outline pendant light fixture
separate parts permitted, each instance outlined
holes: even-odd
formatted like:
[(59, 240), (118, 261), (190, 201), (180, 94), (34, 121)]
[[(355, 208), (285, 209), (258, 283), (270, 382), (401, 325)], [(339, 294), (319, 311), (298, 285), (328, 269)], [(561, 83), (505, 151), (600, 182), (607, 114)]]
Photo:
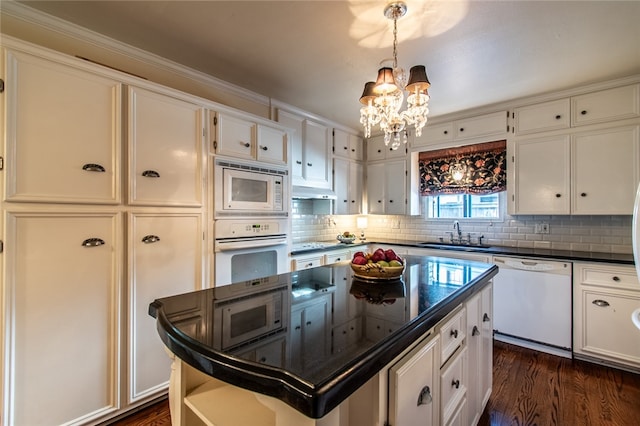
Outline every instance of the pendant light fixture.
[[(360, 122), (364, 127), (365, 137), (371, 137), (371, 127), (379, 123), (380, 128), (384, 133), (385, 146), (391, 144), (391, 149), (397, 149), (401, 143), (407, 143), (407, 125), (414, 125), (416, 137), (421, 136), (422, 129), (427, 122), (429, 94), (427, 90), (430, 86), (424, 65), (415, 65), (410, 70), (408, 81), (404, 69), (399, 67), (397, 61), (397, 20), (406, 14), (408, 8), (404, 2), (394, 2), (387, 5), (384, 10), (384, 16), (393, 21), (393, 62), (392, 67), (384, 66), (379, 69), (377, 80), (373, 82), (367, 82), (360, 100), (362, 105)], [(400, 111), (407, 91), (407, 107), (406, 111)]]

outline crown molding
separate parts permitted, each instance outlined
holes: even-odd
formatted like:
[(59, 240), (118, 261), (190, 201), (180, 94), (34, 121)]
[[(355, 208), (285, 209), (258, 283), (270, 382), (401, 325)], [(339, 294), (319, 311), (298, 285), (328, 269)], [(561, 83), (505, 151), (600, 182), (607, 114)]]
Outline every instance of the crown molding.
[(122, 56), (131, 58), (136, 61), (145, 63), (152, 67), (188, 78), (198, 83), (214, 87), (219, 90), (250, 101), (270, 107), (271, 101), (269, 97), (253, 92), (210, 75), (193, 69), (159, 56), (116, 40), (67, 21), (44, 13), (19, 3), (4, 0), (0, 2), (0, 13), (62, 35), (97, 47)]

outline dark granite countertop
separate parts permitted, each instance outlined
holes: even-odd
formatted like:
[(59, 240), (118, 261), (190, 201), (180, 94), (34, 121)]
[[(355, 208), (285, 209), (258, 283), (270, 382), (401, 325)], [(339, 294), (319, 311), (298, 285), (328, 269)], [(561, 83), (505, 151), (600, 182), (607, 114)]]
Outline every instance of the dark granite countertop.
[[(309, 417), (320, 418), (338, 405), (470, 296), (481, 290), (498, 271), (497, 266), (476, 262), (438, 257), (407, 256), (404, 276), (394, 281), (365, 281), (353, 276), (348, 262), (274, 276), (256, 283), (241, 283), (159, 299), (150, 304), (149, 314), (157, 319), (157, 329), (164, 344), (183, 361), (206, 374), (234, 385), (278, 398)], [(223, 326), (226, 310), (232, 311), (237, 305), (246, 311), (263, 306), (266, 300), (279, 300), (282, 321), (277, 328), (263, 335), (251, 337), (245, 341), (234, 340), (225, 347)], [(365, 324), (378, 321), (393, 325), (391, 333), (375, 332)], [(276, 348), (279, 356), (256, 356), (261, 348)], [(347, 338), (341, 338), (348, 330), (356, 330)], [(312, 322), (310, 318), (315, 322), (301, 333), (300, 328)]]
[(291, 255), (338, 249), (345, 246), (350, 247), (366, 244), (382, 244), (434, 249), (443, 251), (443, 256), (446, 256), (446, 251), (461, 251), (483, 253), (495, 255), (520, 256), (562, 260), (569, 261), (580, 261), (614, 263), (620, 264), (633, 265), (634, 261), (633, 254), (590, 252), (534, 248), (526, 248), (499, 246), (468, 246), (444, 244), (432, 242), (414, 242), (398, 239), (375, 239), (361, 243), (357, 242), (348, 245), (337, 242), (335, 244), (328, 242), (326, 246), (319, 248), (310, 248), (299, 250), (293, 249)]

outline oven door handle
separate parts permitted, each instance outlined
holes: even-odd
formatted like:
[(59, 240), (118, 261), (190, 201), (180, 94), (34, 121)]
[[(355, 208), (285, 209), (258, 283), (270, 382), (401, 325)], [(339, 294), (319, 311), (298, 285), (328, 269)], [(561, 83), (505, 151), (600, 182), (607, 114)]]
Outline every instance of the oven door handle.
[(240, 250), (242, 249), (275, 246), (280, 245), (287, 244), (287, 237), (281, 238), (274, 238), (261, 240), (259, 239), (250, 239), (246, 240), (226, 241), (222, 242), (217, 240), (215, 246), (216, 250), (220, 252), (225, 251)]

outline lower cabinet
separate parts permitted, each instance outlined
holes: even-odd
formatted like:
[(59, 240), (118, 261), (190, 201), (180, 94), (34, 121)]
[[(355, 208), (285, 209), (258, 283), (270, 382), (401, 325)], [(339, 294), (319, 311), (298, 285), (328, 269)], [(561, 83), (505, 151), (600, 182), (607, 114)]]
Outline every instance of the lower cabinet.
[(298, 364), (295, 368), (303, 368), (312, 369), (313, 367), (316, 354), (326, 354), (330, 347), (330, 336), (325, 333), (325, 330), (330, 330), (326, 323), (331, 321), (331, 294), (326, 294), (311, 299), (292, 307), (291, 314), (291, 353), (290, 358), (293, 364)]
[(574, 329), (574, 355), (578, 358), (586, 358), (598, 362), (640, 369), (640, 345), (634, 337), (638, 332), (631, 320), (632, 312), (640, 306), (640, 285), (633, 266), (587, 263), (574, 263), (573, 303), (574, 315), (573, 319)]

